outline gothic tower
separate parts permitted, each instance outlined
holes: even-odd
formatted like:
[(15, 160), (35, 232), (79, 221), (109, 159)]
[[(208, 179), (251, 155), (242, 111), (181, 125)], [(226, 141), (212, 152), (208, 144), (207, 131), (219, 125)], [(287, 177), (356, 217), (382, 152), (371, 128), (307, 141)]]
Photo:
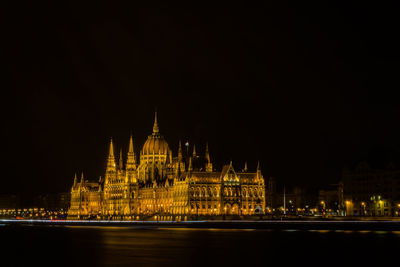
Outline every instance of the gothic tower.
[(113, 145), (112, 138), (110, 142), (109, 154), (107, 162), (107, 166), (105, 176), (105, 183), (107, 184), (111, 182), (112, 180), (116, 179), (116, 167)]
[(133, 138), (131, 134), (130, 138), (128, 151), (127, 155), (126, 170), (126, 182), (136, 183), (137, 181), (136, 168), (137, 168), (133, 145)]

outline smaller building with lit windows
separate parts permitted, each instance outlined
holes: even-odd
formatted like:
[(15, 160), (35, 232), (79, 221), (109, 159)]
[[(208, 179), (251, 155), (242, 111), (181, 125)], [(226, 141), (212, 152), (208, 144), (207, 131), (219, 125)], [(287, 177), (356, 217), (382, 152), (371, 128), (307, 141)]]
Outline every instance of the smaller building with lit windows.
[(345, 169), (343, 172), (343, 191), (346, 214), (349, 216), (400, 216), (400, 169), (396, 168), (394, 163), (390, 163), (384, 168), (373, 168), (365, 162), (360, 162), (353, 170)]

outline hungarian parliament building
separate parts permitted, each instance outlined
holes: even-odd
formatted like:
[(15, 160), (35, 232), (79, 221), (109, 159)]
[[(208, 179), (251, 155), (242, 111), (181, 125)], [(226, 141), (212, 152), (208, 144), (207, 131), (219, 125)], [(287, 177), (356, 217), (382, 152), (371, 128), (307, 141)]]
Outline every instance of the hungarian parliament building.
[(113, 143), (111, 139), (104, 180), (103, 178), (96, 182), (86, 180), (82, 175), (78, 182), (76, 174), (71, 191), (71, 202), (68, 214), (69, 219), (141, 220), (189, 220), (200, 217), (241, 216), (261, 214), (265, 213), (265, 182), (258, 163), (256, 172), (249, 172), (246, 165), (241, 172), (235, 171), (231, 163), (222, 167), (221, 171), (214, 170), (207, 144), (205, 154), (201, 156), (197, 154), (194, 145), (190, 156), (182, 154), (182, 147), (179, 141), (178, 153), (174, 155), (167, 142), (160, 133), (156, 113), (155, 115), (153, 133), (149, 135), (140, 152), (138, 161), (134, 149), (132, 135), (129, 141), (129, 147), (125, 164), (121, 152), (117, 164), (115, 159)]

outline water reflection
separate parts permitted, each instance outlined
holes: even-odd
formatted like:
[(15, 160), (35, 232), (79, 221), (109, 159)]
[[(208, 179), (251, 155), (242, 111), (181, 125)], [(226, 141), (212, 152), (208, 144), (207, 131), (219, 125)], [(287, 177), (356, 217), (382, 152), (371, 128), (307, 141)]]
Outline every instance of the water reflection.
[(126, 227), (88, 227), (71, 226), (67, 227), (1, 227), (0, 232), (3, 244), (9, 244), (8, 249), (2, 252), (21, 263), (31, 263), (30, 259), (38, 259), (39, 254), (44, 263), (51, 263), (55, 265), (92, 265), (179, 266), (239, 266), (264, 265), (274, 263), (298, 264), (307, 260), (307, 265), (319, 265), (324, 262), (335, 260), (343, 260), (347, 262), (360, 264), (365, 263), (370, 264), (376, 260), (380, 265), (391, 258), (381, 257), (382, 253), (389, 255), (396, 255), (396, 250), (400, 244), (400, 232), (388, 232), (384, 233), (373, 231), (326, 231), (322, 230), (312, 231), (283, 231), (244, 229), (240, 230), (224, 229), (205, 229)]

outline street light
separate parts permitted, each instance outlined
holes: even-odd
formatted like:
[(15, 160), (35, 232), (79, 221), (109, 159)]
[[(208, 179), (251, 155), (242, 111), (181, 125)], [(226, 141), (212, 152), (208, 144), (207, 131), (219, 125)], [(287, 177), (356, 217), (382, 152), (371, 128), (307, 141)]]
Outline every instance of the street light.
[(322, 206), (322, 211), (323, 215), (325, 215), (326, 205), (325, 207), (325, 202), (323, 201), (320, 202)]
[(350, 212), (350, 209), (352, 205), (352, 201), (347, 200), (345, 203), (346, 203), (346, 214), (347, 216)]
[(363, 209), (363, 214), (365, 217), (366, 213), (366, 203), (365, 202), (361, 202), (361, 205)]

